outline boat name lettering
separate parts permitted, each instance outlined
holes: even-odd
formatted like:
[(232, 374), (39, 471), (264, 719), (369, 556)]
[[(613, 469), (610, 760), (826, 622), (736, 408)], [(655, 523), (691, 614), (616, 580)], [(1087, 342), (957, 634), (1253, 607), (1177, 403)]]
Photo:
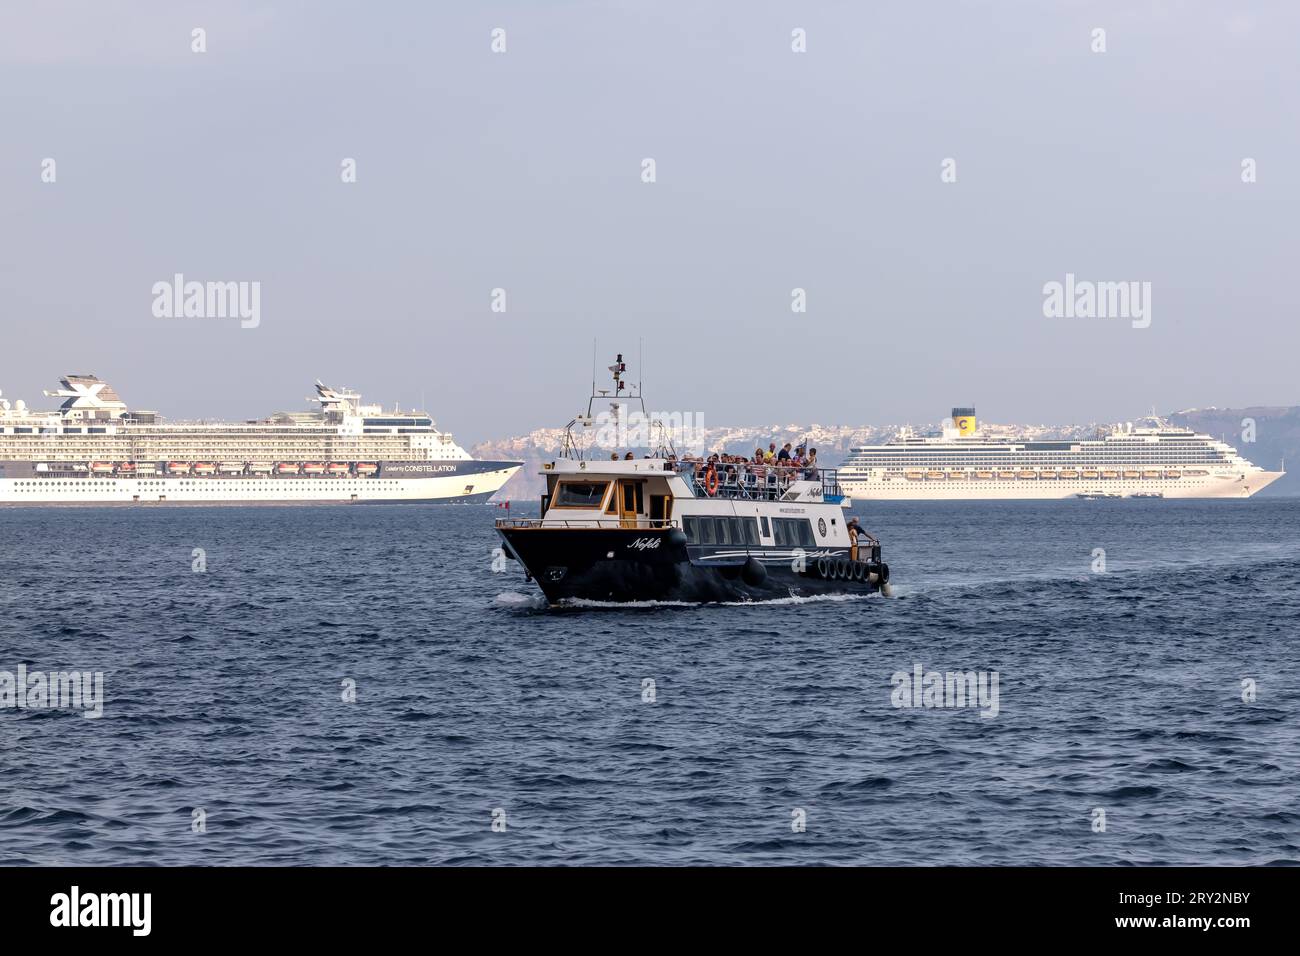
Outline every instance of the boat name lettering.
[(660, 545), (662, 538), (657, 537), (651, 538), (642, 537), (629, 544), (627, 547), (632, 550), (646, 550), (657, 549)]

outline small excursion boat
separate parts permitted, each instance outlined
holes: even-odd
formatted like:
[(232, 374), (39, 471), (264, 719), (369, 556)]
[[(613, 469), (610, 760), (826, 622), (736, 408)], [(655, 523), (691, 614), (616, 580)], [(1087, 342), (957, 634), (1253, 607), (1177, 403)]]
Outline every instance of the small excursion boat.
[[(883, 562), (880, 542), (864, 531), (850, 530), (846, 510), (852, 502), (840, 491), (837, 469), (759, 464), (728, 456), (680, 457), (664, 437), (668, 431), (655, 422), (662, 439), (649, 456), (587, 461), (574, 429), (604, 428), (639, 408), (644, 421), (650, 423), (641, 395), (629, 392), (621, 354), (612, 366), (614, 390), (590, 396), (587, 413), (569, 424), (562, 456), (541, 466), (547, 484), (538, 519), (500, 519), (495, 522), (507, 556), (521, 565), (527, 580), (535, 580), (551, 604), (580, 599), (615, 602), (662, 600), (694, 602), (743, 601), (827, 594), (888, 593), (889, 567)], [(596, 401), (610, 400), (610, 411), (592, 415)]]

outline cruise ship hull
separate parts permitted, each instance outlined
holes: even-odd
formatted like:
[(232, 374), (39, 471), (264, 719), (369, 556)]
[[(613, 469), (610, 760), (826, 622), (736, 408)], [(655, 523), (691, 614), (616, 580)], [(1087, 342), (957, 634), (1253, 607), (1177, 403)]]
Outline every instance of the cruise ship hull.
[(1260, 471), (1192, 476), (1129, 479), (1061, 478), (964, 479), (940, 478), (909, 479), (901, 475), (854, 480), (841, 471), (840, 486), (856, 500), (1010, 500), (1074, 498), (1082, 494), (1100, 492), (1128, 497), (1138, 495), (1172, 498), (1249, 498), (1282, 476), (1283, 472)]
[(520, 467), (518, 462), (458, 460), (378, 463), (375, 474), (362, 476), (353, 470), (341, 475), (320, 474), (152, 475), (95, 474), (89, 471), (51, 471), (37, 462), (0, 462), (0, 504), (63, 504), (223, 503), (228, 504), (276, 503), (458, 503), (483, 502), (491, 498)]

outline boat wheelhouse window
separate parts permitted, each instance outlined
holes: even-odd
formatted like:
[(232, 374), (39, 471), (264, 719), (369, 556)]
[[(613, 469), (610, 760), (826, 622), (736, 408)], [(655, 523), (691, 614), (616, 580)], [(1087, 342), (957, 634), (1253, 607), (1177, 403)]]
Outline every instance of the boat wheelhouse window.
[(782, 518), (773, 518), (772, 522), (775, 541), (775, 545), (783, 547), (815, 547), (815, 541), (810, 521), (806, 519)]
[(599, 508), (603, 501), (608, 486), (608, 482), (589, 482), (563, 481), (558, 484), (553, 507), (586, 508)]
[(769, 520), (767, 516), (760, 517), (761, 529), (762, 537), (771, 537), (771, 532), (769, 524)]

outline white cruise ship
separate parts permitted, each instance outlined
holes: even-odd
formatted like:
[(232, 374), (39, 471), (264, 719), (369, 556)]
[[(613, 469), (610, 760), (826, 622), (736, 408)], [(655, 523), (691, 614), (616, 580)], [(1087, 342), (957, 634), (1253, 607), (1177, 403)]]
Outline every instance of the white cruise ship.
[(64, 400), (55, 411), (33, 411), (21, 402), (0, 398), (0, 503), (263, 502), (485, 502), (519, 469), (521, 462), (475, 460), (423, 412), (384, 411), (379, 405), (362, 405), (360, 394), (315, 383), (317, 409), (239, 423), (167, 422), (154, 412), (131, 411), (108, 384), (91, 375), (67, 375), (48, 396)]
[(981, 434), (974, 408), (955, 408), (938, 436), (916, 436), (906, 429), (887, 444), (853, 448), (838, 471), (841, 488), (856, 499), (986, 499), (1150, 497), (1181, 498), (1247, 498), (1284, 475), (1283, 471), (1266, 471), (1240, 456), (1234, 448), (1213, 438), (1151, 418), (1121, 426), (1087, 440), (1024, 440)]

